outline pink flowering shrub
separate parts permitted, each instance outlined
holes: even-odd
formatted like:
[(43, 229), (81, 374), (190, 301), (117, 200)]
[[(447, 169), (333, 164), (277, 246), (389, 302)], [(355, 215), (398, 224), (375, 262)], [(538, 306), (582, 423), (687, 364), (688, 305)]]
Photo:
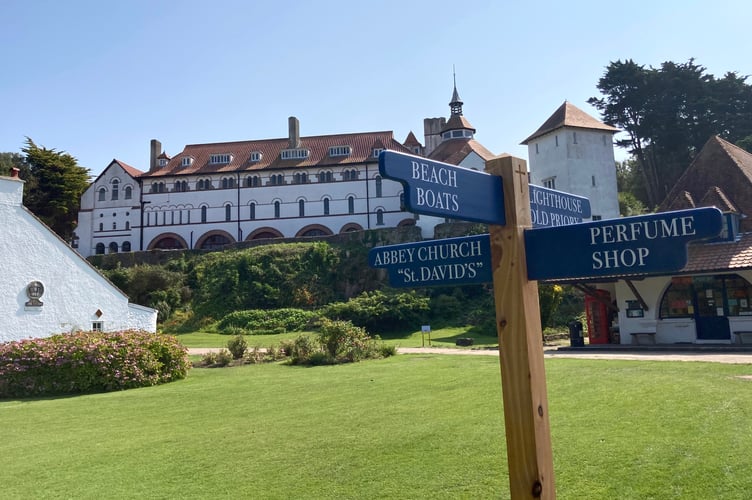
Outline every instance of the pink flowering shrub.
[(190, 365), (186, 349), (172, 336), (131, 330), (118, 332), (84, 332), (56, 335), (48, 338), (32, 339), (0, 344), (0, 398), (37, 396), (80, 393), (105, 392), (154, 385), (184, 378)]

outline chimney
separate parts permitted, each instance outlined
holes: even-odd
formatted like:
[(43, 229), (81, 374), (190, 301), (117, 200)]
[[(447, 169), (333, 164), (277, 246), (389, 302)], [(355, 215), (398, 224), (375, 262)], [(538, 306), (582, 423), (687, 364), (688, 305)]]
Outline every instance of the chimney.
[(160, 141), (156, 140), (157, 139), (152, 139), (150, 145), (150, 157), (149, 172), (153, 172), (158, 167), (157, 159), (161, 152), (162, 147)]
[(300, 137), (299, 122), (297, 118), (293, 116), (288, 118), (289, 132), (289, 148), (291, 149), (300, 148)]
[(11, 170), (11, 178), (19, 178), (20, 169), (15, 167), (14, 166)]

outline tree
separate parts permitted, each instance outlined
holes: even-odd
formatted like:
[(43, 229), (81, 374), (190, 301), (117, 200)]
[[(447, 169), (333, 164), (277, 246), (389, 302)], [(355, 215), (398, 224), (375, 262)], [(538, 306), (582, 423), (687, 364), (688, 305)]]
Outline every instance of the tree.
[(82, 194), (89, 185), (89, 170), (79, 166), (75, 157), (65, 152), (38, 146), (27, 136), (23, 151), (30, 175), (35, 181), (34, 185), (28, 186), (25, 190), (24, 204), (28, 208), (63, 239), (68, 240), (72, 237)]
[(651, 208), (659, 204), (709, 138), (717, 133), (732, 143), (752, 134), (752, 87), (745, 83), (746, 78), (730, 71), (718, 80), (691, 59), (684, 64), (665, 62), (657, 69), (636, 64), (633, 60), (611, 62), (596, 86), (605, 97), (592, 97), (587, 101), (601, 111), (604, 121), (625, 131), (629, 138), (617, 141), (617, 145), (628, 149), (636, 162), (634, 167), (642, 182), (641, 192), (632, 193)]

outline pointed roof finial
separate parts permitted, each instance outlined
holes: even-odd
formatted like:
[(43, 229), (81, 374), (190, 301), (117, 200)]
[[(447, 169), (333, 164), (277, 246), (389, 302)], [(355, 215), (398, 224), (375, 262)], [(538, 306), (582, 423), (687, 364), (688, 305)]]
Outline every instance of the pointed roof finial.
[(462, 107), (463, 103), (460, 97), (459, 97), (456, 85), (456, 76), (455, 67), (453, 64), (453, 93), (451, 102), (449, 103), (451, 115), (462, 115)]

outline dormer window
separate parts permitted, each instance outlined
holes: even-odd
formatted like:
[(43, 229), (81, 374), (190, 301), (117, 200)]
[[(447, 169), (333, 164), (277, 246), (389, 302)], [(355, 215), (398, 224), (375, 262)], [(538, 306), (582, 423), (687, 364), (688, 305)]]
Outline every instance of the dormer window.
[(378, 158), (380, 153), (386, 149), (382, 148), (373, 148), (372, 153), (372, 157), (374, 158)]
[(253, 151), (252, 153), (251, 151), (250, 160), (252, 162), (259, 162), (262, 158), (263, 156), (261, 152), (259, 151)]
[(169, 161), (165, 158), (160, 158), (158, 162), (159, 167), (163, 167), (167, 166), (168, 162)]
[(305, 159), (309, 157), (310, 153), (309, 149), (301, 148), (296, 148), (294, 149), (288, 149), (282, 150), (280, 155), (282, 160), (297, 159)]
[(210, 164), (226, 164), (231, 162), (232, 160), (232, 155), (230, 154), (214, 154), (210, 155)]
[(346, 156), (350, 156), (352, 152), (352, 148), (349, 146), (333, 146), (329, 148), (329, 156), (331, 157)]
[(183, 157), (181, 161), (181, 165), (182, 167), (186, 167), (192, 165), (193, 161), (193, 158), (191, 157)]

